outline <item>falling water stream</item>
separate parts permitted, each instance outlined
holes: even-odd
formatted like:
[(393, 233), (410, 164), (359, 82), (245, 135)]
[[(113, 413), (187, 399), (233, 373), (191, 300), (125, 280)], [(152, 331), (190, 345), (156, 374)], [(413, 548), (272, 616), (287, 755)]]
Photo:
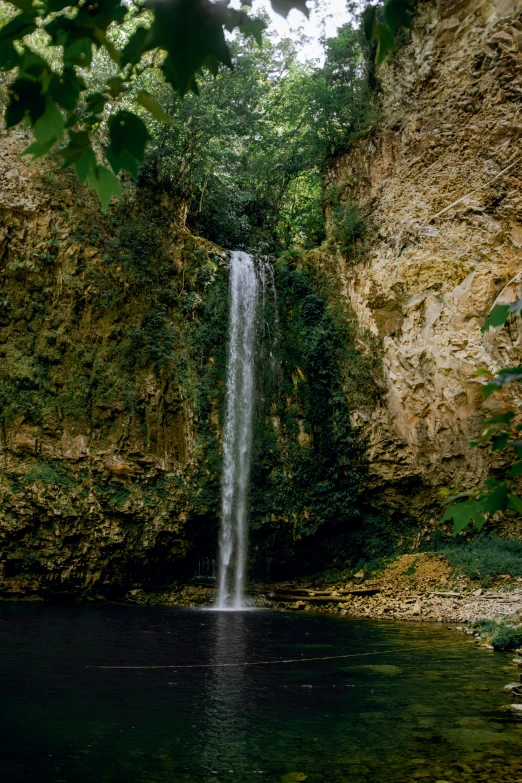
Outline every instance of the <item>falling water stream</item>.
[(218, 609), (244, 609), (244, 590), (247, 548), (247, 498), (251, 464), (252, 426), (254, 399), (254, 367), (258, 281), (253, 257), (245, 252), (237, 251), (231, 254), (230, 286), (229, 335), (227, 370), (225, 423), (223, 437), (223, 461), (221, 523), (219, 546), (218, 592), (216, 605)]

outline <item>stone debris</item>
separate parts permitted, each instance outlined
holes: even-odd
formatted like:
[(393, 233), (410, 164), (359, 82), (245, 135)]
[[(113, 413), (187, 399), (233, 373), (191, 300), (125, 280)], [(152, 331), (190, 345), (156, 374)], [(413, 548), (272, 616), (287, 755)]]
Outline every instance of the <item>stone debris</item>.
[[(310, 590), (297, 585), (291, 588), (286, 584), (284, 592), (273, 589), (264, 594), (266, 603), (286, 609), (292, 609), (293, 592), (301, 595), (300, 608), (316, 611), (336, 613), (352, 617), (458, 623), (468, 624), (480, 618), (494, 618), (513, 616), (522, 612), (522, 596), (518, 581), (501, 579), (502, 587), (484, 594), (483, 589), (477, 590), (473, 581), (456, 575), (443, 556), (427, 553), (401, 555), (390, 562), (380, 574), (366, 580), (364, 590), (353, 587), (345, 583), (342, 589), (337, 588)], [(459, 590), (438, 590), (434, 587), (457, 582)]]

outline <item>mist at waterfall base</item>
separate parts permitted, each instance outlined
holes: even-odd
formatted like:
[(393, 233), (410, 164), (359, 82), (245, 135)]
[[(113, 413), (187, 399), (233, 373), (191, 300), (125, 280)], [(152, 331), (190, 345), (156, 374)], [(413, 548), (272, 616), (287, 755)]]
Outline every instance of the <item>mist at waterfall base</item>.
[[(434, 624), (351, 621), (330, 616), (272, 612), (206, 612), (181, 608), (75, 604), (65, 605), (5, 603), (0, 604), (0, 686), (3, 708), (0, 712), (0, 779), (8, 783), (252, 783), (280, 783), (288, 773), (303, 773), (309, 783), (366, 783), (370, 780), (400, 783), (426, 772), (426, 780), (498, 780), (517, 780), (501, 772), (520, 763), (521, 722), (499, 708), (511, 701), (505, 691), (507, 656), (476, 647), (472, 638)], [(280, 660), (316, 659), (346, 654), (354, 657), (278, 664)], [(96, 665), (139, 667), (127, 669), (99, 669)]]
[(244, 593), (248, 538), (248, 526), (247, 505), (251, 465), (253, 408), (255, 403), (255, 361), (256, 315), (258, 299), (258, 280), (253, 256), (237, 250), (231, 254), (230, 269), (230, 297), (226, 387), (226, 406), (223, 436), (223, 459), (221, 521), (219, 540), (218, 590), (215, 608), (221, 610), (241, 610), (245, 608)]

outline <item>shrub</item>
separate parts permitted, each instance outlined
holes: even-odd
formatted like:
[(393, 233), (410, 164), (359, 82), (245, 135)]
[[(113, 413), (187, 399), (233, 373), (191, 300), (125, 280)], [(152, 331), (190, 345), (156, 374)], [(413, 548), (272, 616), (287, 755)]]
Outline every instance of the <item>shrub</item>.
[(501, 651), (513, 650), (522, 645), (522, 626), (507, 618), (503, 618), (499, 620), (490, 620), (486, 619), (478, 620), (474, 623), (474, 627), (479, 630), (482, 636), (487, 638), (495, 649)]

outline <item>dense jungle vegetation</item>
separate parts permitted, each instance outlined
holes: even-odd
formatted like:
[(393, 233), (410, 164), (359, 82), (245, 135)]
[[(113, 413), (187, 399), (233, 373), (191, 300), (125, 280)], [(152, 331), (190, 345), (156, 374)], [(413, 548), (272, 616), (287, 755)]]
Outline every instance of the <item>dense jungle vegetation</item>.
[(313, 247), (325, 238), (323, 179), (328, 160), (344, 149), (351, 139), (367, 127), (369, 116), (367, 43), (357, 27), (345, 26), (337, 37), (326, 42), (326, 59), (322, 68), (298, 61), (299, 45), (289, 40), (275, 42), (266, 36), (262, 47), (238, 37), (231, 44), (233, 70), (220, 70), (216, 77), (208, 76), (200, 80), (199, 95), (190, 94), (182, 98), (171, 95), (165, 104), (172, 119), (171, 125), (156, 123), (139, 179), (166, 189), (186, 205), (189, 224), (193, 230), (223, 246), (266, 252), (292, 246)]

